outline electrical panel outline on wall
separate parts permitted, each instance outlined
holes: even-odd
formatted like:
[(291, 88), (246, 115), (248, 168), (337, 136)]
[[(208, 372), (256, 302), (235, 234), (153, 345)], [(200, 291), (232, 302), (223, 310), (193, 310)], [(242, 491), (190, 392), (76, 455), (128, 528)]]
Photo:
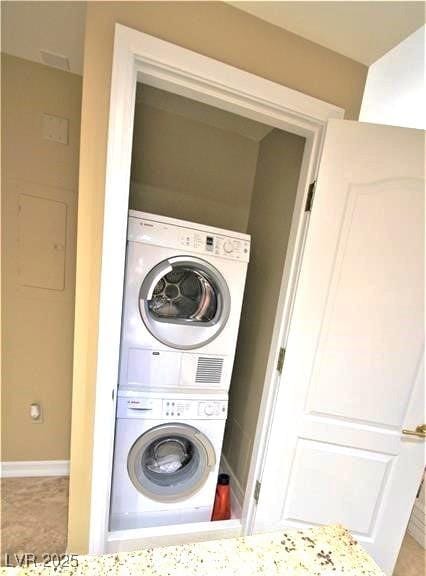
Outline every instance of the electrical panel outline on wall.
[(18, 197), (18, 274), (19, 282), (22, 286), (59, 291), (63, 291), (65, 287), (67, 208), (65, 203), (60, 201), (21, 193)]

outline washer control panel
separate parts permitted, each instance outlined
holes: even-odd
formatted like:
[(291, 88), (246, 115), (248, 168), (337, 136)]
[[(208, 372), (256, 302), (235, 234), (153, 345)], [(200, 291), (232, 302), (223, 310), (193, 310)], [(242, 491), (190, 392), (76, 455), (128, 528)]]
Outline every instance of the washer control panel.
[(204, 419), (219, 419), (226, 418), (227, 408), (227, 402), (214, 400), (210, 401), (200, 401), (176, 399), (163, 400), (163, 417), (169, 417), (191, 419), (195, 419), (199, 418)]
[(168, 420), (166, 419), (178, 420), (183, 419), (222, 420), (226, 419), (228, 402), (227, 400), (208, 399), (203, 400), (174, 397), (161, 398), (148, 396), (122, 397), (118, 397), (117, 408), (117, 417), (122, 418), (133, 418), (150, 419), (154, 418)]
[(199, 402), (199, 415), (207, 417), (217, 417), (221, 415), (221, 413), (226, 412), (226, 406), (224, 406), (222, 402), (212, 401)]
[(248, 262), (250, 250), (250, 237), (245, 234), (235, 234), (235, 236), (229, 236), (224, 233), (217, 232), (211, 233), (205, 231), (148, 219), (129, 216), (128, 240), (138, 242), (174, 248), (181, 248), (193, 252)]

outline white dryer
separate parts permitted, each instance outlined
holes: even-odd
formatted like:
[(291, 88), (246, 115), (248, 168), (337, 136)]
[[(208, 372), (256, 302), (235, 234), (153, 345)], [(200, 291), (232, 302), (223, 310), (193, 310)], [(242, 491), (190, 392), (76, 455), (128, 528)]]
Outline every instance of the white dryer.
[(110, 530), (129, 529), (192, 522), (210, 521), (214, 501), (227, 409), (227, 394), (217, 394), (201, 398), (191, 394), (178, 395), (154, 393), (143, 394), (130, 391), (119, 391), (117, 402), (117, 415), (111, 499)]
[(251, 241), (248, 235), (140, 212), (130, 210), (129, 219), (119, 383), (120, 388), (149, 390), (154, 389), (180, 388), (188, 390), (199, 389), (229, 389), (240, 318)]

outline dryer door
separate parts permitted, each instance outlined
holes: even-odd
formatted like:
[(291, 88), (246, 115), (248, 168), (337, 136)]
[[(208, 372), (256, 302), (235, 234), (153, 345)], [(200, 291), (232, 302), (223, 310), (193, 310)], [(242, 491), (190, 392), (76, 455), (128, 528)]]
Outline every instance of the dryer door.
[(195, 257), (183, 256), (167, 259), (155, 266), (146, 276), (139, 293), (139, 307), (142, 318), (147, 328), (156, 339), (170, 347), (181, 349), (193, 349), (203, 346), (215, 338), (225, 326), (230, 312), (230, 293), (225, 280), (218, 270), (208, 262)]
[(160, 502), (177, 502), (187, 499), (197, 492), (205, 483), (211, 470), (216, 465), (216, 458), (213, 446), (207, 437), (197, 429), (187, 424), (171, 423), (160, 425), (150, 429), (139, 437), (133, 445), (128, 455), (127, 466), (129, 476), (136, 489), (147, 497)]

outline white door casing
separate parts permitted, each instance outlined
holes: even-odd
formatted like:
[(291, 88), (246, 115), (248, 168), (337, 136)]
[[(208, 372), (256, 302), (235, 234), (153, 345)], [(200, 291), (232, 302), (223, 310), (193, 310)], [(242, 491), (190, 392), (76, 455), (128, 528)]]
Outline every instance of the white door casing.
[[(142, 542), (156, 544), (193, 540), (195, 532), (223, 536), (233, 533), (228, 527), (199, 524), (143, 530), (136, 534), (108, 534), (117, 381), (122, 310), (123, 287), (134, 108), (136, 81), (179, 94), (302, 136), (306, 140), (287, 252), (288, 256), (283, 274), (280, 302), (277, 308), (277, 327), (273, 335), (264, 387), (265, 393), (260, 412), (260, 420), (268, 423), (275, 378), (273, 367), (278, 354), (281, 329), (278, 325), (286, 323), (291, 304), (289, 295), (297, 277), (299, 259), (305, 235), (306, 219), (303, 210), (309, 185), (315, 175), (326, 123), (329, 118), (342, 118), (345, 112), (340, 108), (221, 62), (116, 23), (111, 85), (102, 246), (102, 256), (97, 357), (89, 538), (89, 553), (104, 553), (110, 541), (114, 547), (108, 550), (126, 549), (126, 538), (132, 548), (139, 549)], [(253, 450), (253, 464), (248, 477), (246, 495), (241, 525), (246, 529), (250, 522), (253, 506), (251, 495), (261, 464), (260, 456), (267, 433), (266, 426), (256, 437)]]
[(424, 440), (401, 435), (402, 428), (412, 429), (425, 422), (425, 405), (423, 385), (424, 303), (424, 142), (422, 131), (336, 120), (331, 120), (328, 125), (318, 177), (314, 201), (286, 348), (286, 357), (265, 458), (261, 488), (254, 524), (254, 530), (336, 523), (344, 524), (371, 554), (386, 573), (391, 574), (409, 517), (424, 465)]

